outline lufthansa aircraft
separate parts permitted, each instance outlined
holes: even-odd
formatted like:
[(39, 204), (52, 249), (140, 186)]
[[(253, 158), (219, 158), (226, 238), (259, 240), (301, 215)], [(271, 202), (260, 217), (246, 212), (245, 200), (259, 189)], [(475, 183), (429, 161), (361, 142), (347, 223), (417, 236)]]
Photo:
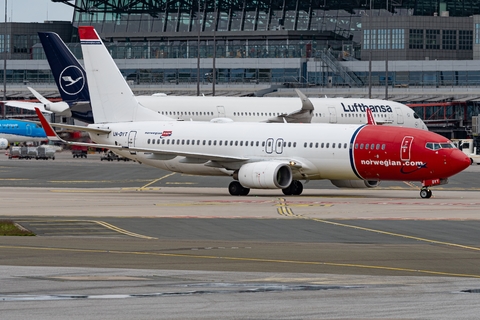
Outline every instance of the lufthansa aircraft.
[(234, 179), (228, 187), (231, 195), (247, 195), (250, 189), (281, 189), (285, 195), (300, 195), (303, 189), (302, 180), (328, 179), (338, 186), (374, 185), (380, 180), (419, 181), (424, 185), (419, 195), (425, 199), (432, 196), (429, 186), (446, 183), (448, 178), (470, 166), (469, 158), (449, 140), (432, 132), (411, 128), (375, 125), (369, 108), (366, 113), (370, 115), (367, 125), (349, 124), (334, 124), (247, 123), (237, 122), (223, 123), (176, 121), (140, 105), (93, 27), (79, 27), (79, 31), (87, 76), (89, 80), (91, 102), (96, 123), (84, 128), (96, 144), (69, 142), (60, 139), (38, 109), (35, 109), (50, 140), (65, 142), (69, 144), (107, 148), (119, 154), (152, 166), (176, 172), (201, 175), (226, 175)]
[[(157, 95), (136, 97), (140, 104), (161, 114), (175, 119), (184, 120), (224, 122), (232, 121), (241, 122), (334, 123), (359, 124), (365, 124), (365, 108), (371, 108), (377, 123), (427, 129), (425, 123), (407, 106), (396, 102), (374, 99), (318, 98), (307, 98), (304, 94), (297, 90), (299, 98), (245, 97), (194, 97)], [(57, 112), (66, 112), (70, 106), (72, 117), (93, 124), (87, 80), (84, 69), (57, 34), (49, 32), (40, 32), (39, 36), (50, 65), (60, 93), (65, 104), (50, 104), (42, 100), (46, 110)], [(39, 98), (37, 93), (33, 93)]]
[(32, 122), (17, 120), (0, 120), (0, 149), (6, 149), (11, 143), (18, 142), (43, 141), (47, 140), (47, 137), (42, 127), (38, 124)]

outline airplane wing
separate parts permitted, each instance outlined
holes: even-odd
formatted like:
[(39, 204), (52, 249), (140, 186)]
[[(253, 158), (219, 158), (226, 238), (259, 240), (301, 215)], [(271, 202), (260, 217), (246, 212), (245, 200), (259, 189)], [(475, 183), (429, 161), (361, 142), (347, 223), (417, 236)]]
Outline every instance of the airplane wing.
[(296, 92), (302, 102), (302, 107), (301, 109), (288, 114), (282, 114), (276, 117), (269, 118), (266, 122), (269, 123), (281, 123), (285, 122), (292, 123), (310, 123), (313, 116), (314, 107), (311, 101), (299, 90), (295, 89)]
[[(104, 148), (117, 151), (141, 152), (171, 156), (182, 156), (191, 158), (202, 159), (206, 161), (248, 161), (250, 158), (210, 154), (203, 153), (174, 151), (165, 149), (160, 149), (142, 148), (126, 146), (102, 144), (90, 143), (72, 142), (64, 140), (57, 135), (50, 124), (45, 118), (40, 110), (37, 107), (35, 110), (38, 116), (47, 136), (50, 141), (62, 142), (68, 145), (73, 145), (100, 148)], [(99, 129), (76, 126), (70, 126), (70, 128), (75, 127), (76, 130), (88, 131), (92, 129), (97, 130), (103, 130)], [(106, 132), (99, 132), (104, 134)]]
[(46, 110), (43, 104), (41, 103), (27, 102), (11, 100), (7, 100), (9, 101), (2, 101), (5, 105), (10, 107), (14, 107), (27, 110), (35, 111), (35, 107), (41, 110), (41, 112), (47, 113), (51, 113), (50, 111)]

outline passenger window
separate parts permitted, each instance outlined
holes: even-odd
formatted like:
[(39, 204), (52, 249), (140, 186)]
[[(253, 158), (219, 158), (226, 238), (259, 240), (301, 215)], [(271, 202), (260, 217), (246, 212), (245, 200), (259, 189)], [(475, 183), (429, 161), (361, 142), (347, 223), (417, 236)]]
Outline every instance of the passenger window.
[(161, 139), (157, 139), (157, 144), (160, 144)]
[(212, 141), (210, 139), (208, 142), (209, 147), (212, 143)]
[(382, 144), (382, 150), (385, 150), (386, 146), (385, 144)]
[(219, 141), (219, 146), (222, 146), (222, 140)]
[(150, 139), (148, 139), (147, 142), (147, 144), (150, 144)]
[(326, 143), (326, 148), (329, 148), (329, 143)]
[(296, 148), (296, 142), (294, 142), (293, 145), (294, 148)]
[(335, 143), (332, 143), (332, 148), (335, 148)]
[(288, 142), (288, 147), (291, 147), (291, 142)]
[(203, 145), (206, 145), (206, 140), (203, 140)]
[(165, 144), (165, 140), (162, 139), (161, 142), (162, 140), (162, 144)]
[(371, 149), (374, 150), (375, 146), (376, 145), (372, 143), (371, 145)]
[(344, 148), (347, 149), (347, 143), (344, 143)]
[(325, 145), (322, 141), (321, 146), (322, 150), (323, 149)]
[(240, 141), (240, 146), (243, 146), (243, 141)]
[(216, 146), (217, 141), (215, 139), (213, 142), (214, 147), (215, 146)]
[(380, 144), (377, 144), (376, 146), (376, 150), (379, 150), (380, 148)]
[(365, 149), (368, 150), (369, 148), (369, 144), (365, 144)]
[(259, 144), (259, 141), (256, 141), (256, 145), (258, 148)]
[(184, 145), (185, 144), (185, 140), (183, 138), (181, 144)]
[(238, 146), (238, 141), (235, 141), (235, 146)]
[(315, 148), (318, 148), (319, 144), (318, 142), (316, 143), (315, 144)]
[(230, 141), (230, 146), (233, 146), (233, 141)]
[(170, 143), (170, 140), (167, 140), (167, 145), (171, 144)]
[(307, 143), (305, 142), (304, 144), (304, 148), (306, 148), (307, 147)]

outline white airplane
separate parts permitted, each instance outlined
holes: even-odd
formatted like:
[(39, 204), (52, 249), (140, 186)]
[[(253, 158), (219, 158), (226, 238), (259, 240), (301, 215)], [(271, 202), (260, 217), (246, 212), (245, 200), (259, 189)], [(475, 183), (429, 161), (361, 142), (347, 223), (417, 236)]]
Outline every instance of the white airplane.
[[(336, 123), (355, 124), (365, 124), (365, 109), (370, 108), (373, 112), (377, 123), (426, 129), (426, 125), (410, 107), (400, 103), (376, 99), (330, 98), (308, 98), (297, 89), (298, 98), (291, 97), (285, 98), (259, 97), (203, 97), (169, 96), (163, 95), (141, 96), (136, 97), (140, 104), (163, 115), (182, 120), (225, 122), (231, 121), (242, 122)], [(39, 36), (64, 103), (50, 103), (37, 92), (30, 88), (32, 92), (41, 102), (39, 108), (54, 112), (61, 112), (63, 116), (70, 109), (73, 117), (88, 123), (93, 123), (87, 79), (85, 70), (58, 35), (52, 32), (39, 32)], [(9, 102), (9, 105), (13, 106), (19, 102)]]
[(39, 109), (35, 109), (49, 139), (75, 145), (107, 148), (121, 155), (152, 166), (176, 172), (200, 175), (221, 175), (234, 177), (228, 188), (231, 195), (247, 195), (251, 189), (281, 189), (285, 195), (300, 195), (304, 189), (301, 180), (328, 179), (338, 186), (374, 186), (379, 180), (420, 181), (424, 184), (420, 194), (424, 199), (432, 196), (429, 186), (446, 183), (449, 177), (467, 168), (470, 164), (468, 157), (444, 137), (428, 131), (411, 128), (375, 125), (371, 110), (367, 108), (370, 125), (334, 124), (247, 123), (233, 122), (221, 123), (176, 121), (140, 105), (93, 27), (81, 27), (79, 31), (86, 71), (90, 84), (90, 94), (95, 123), (84, 128), (96, 144), (65, 141), (58, 137)]

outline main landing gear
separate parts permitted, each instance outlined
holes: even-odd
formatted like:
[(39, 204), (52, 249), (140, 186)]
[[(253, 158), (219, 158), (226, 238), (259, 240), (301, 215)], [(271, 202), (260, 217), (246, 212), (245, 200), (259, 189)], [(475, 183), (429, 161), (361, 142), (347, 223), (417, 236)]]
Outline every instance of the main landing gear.
[(296, 180), (292, 180), (291, 184), (286, 188), (282, 189), (282, 191), (284, 194), (285, 195), (300, 195), (303, 191), (303, 185), (300, 181)]
[[(235, 180), (230, 183), (228, 189), (230, 194), (234, 196), (245, 196), (249, 194), (250, 188), (246, 188), (241, 185), (240, 182)], [(303, 185), (300, 181), (296, 180), (292, 180), (291, 184), (286, 188), (282, 189), (282, 192), (286, 195), (299, 195), (302, 193), (303, 189)]]
[(432, 194), (431, 190), (427, 187), (422, 187), (420, 191), (420, 197), (423, 198), (431, 198)]
[(246, 188), (241, 185), (240, 182), (236, 181), (232, 181), (229, 185), (228, 189), (230, 194), (236, 196), (244, 196), (249, 194), (250, 188)]

